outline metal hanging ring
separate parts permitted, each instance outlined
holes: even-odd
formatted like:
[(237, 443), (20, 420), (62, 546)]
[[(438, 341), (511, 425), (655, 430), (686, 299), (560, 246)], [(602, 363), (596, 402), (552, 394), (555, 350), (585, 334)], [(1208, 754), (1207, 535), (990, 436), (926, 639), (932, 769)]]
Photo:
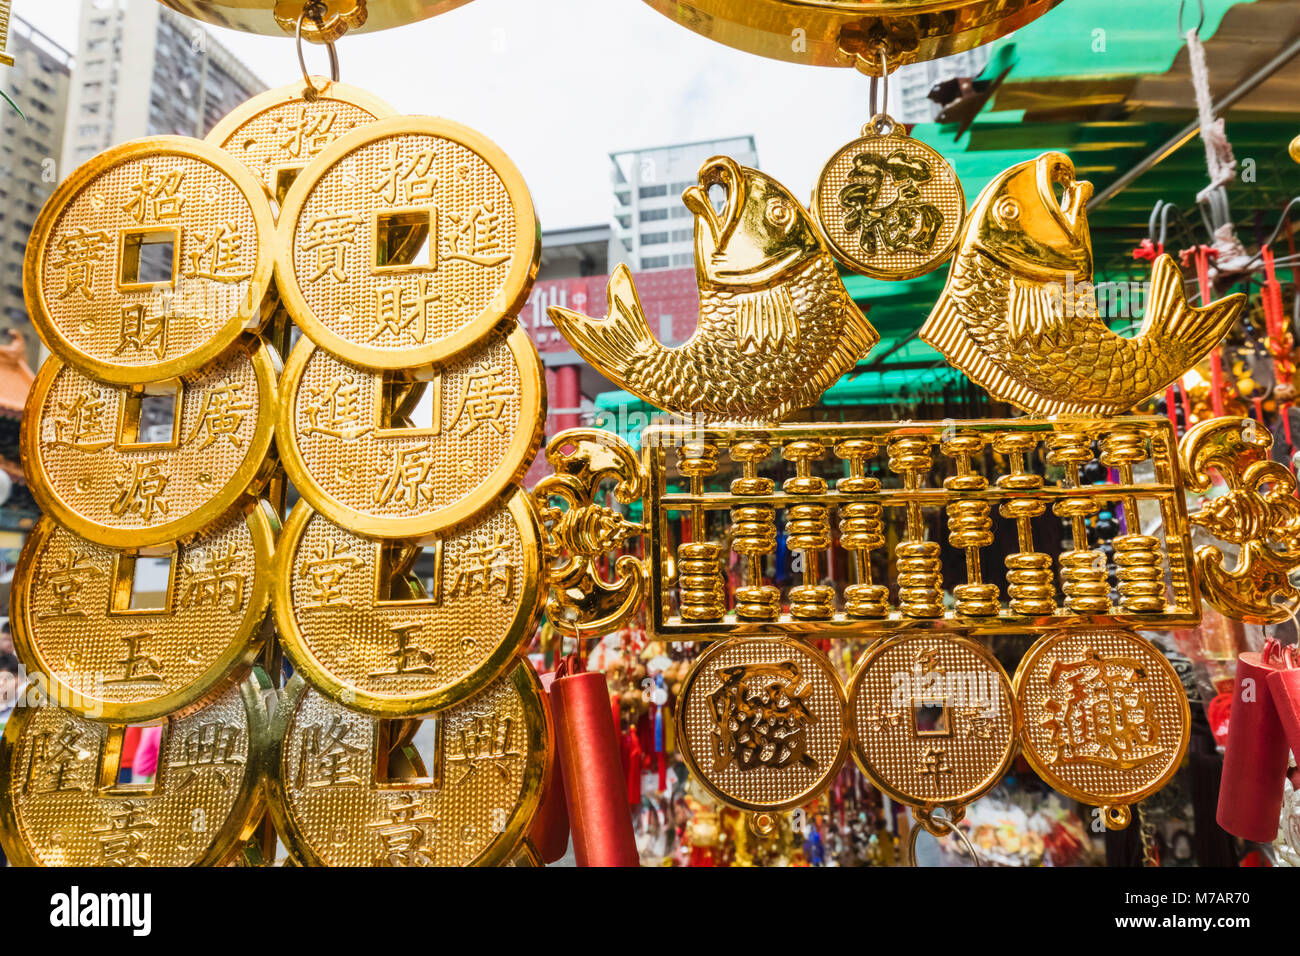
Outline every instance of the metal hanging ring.
[[(303, 47), (303, 23), (309, 17), (320, 27), (323, 16), (323, 6), (318, 3), (306, 3), (297, 19), (295, 34), (298, 60), (306, 88), (304, 92), (308, 99), (313, 99), (323, 93), (328, 88), (325, 86), (317, 88), (307, 67)], [(334, 42), (326, 40), (325, 45), (329, 59), (331, 82), (338, 82), (340, 78), (338, 55)]]
[[(1186, 0), (1181, 0), (1178, 15), (1178, 31), (1180, 38), (1185, 38), (1186, 34), (1183, 25), (1183, 14), (1186, 4)], [(1203, 0), (1198, 0), (1199, 18), (1195, 30), (1198, 35), (1205, 22), (1205, 8)]]
[(917, 866), (915, 849), (919, 833), (925, 830), (938, 837), (936, 830), (946, 830), (952, 833), (963, 846), (971, 858), (974, 866), (978, 868), (982, 866), (979, 856), (970, 840), (947, 814), (939, 815), (933, 811), (916, 808), (913, 813), (916, 824), (912, 829), (909, 838), (909, 859), (911, 867)]
[(881, 68), (880, 76), (871, 75), (869, 97), (870, 119), (862, 131), (864, 136), (870, 130), (877, 135), (888, 135), (895, 131), (898, 125), (887, 113), (888, 105), (889, 77), (887, 57), (883, 47), (877, 50)]

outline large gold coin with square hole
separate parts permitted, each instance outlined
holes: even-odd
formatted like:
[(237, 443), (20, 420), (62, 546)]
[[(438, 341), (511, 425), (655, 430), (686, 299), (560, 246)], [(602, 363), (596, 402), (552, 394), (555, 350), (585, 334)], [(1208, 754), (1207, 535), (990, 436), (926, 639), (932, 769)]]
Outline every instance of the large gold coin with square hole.
[(1176, 671), (1157, 649), (1130, 630), (1100, 628), (1058, 632), (1039, 639), (1024, 655), (1013, 680), (1023, 718), (1022, 745), (1027, 760), (1050, 786), (1080, 801), (1101, 807), (1107, 827), (1122, 828), (1131, 820), (1130, 806), (1163, 787), (1179, 768), (1190, 738), (1190, 711), (1187, 697)]
[(222, 519), (243, 496), (255, 492), (267, 475), (276, 404), (276, 380), (281, 362), (272, 348), (249, 335), (208, 364), (175, 379), (142, 386), (107, 385), (52, 356), (40, 369), (28, 397), (21, 432), (23, 462), (31, 490), (41, 508), (81, 536), (108, 547), (135, 548), (166, 544), (202, 531)]
[(435, 714), (435, 755), (427, 767), (411, 745), (412, 722), (381, 720), (361, 714), (314, 691), (296, 674), (286, 687), (273, 719), (268, 802), (278, 831), (292, 856), (303, 864), (321, 866), (493, 866), (511, 860), (540, 803), (553, 739), (539, 680), (528, 661), (522, 661), (477, 693)]
[(27, 308), (41, 337), (53, 353), (103, 381), (126, 385), (147, 383), (189, 373), (222, 354), (242, 332), (259, 328), (265, 316), (264, 301), (273, 273), (274, 225), (266, 194), (252, 173), (221, 150), (201, 141), (173, 135), (133, 141), (105, 151), (73, 172), (46, 203), (33, 229), (24, 264), (24, 291)]
[(261, 182), (269, 195), (277, 204), (282, 202), (294, 180), (308, 162), (341, 136), (378, 119), (393, 115), (393, 109), (373, 94), (348, 84), (331, 82), (321, 77), (313, 77), (314, 90), (311, 96), (305, 95), (305, 83), (298, 82), (261, 93), (232, 110), (208, 134), (204, 141), (220, 147), (248, 168)]
[(927, 633), (881, 640), (868, 649), (854, 672), (849, 691), (848, 723), (855, 761), (875, 786), (902, 803), (929, 809), (963, 807), (991, 788), (1004, 774), (1016, 752), (1017, 714), (1009, 680), (994, 656), (978, 642), (963, 637)]
[(838, 676), (825, 654), (797, 640), (780, 638), (735, 638), (712, 643), (693, 665), (684, 682), (677, 706), (677, 733), (684, 760), (699, 783), (717, 799), (739, 809), (758, 812), (787, 810), (812, 800), (830, 784), (844, 761), (848, 746), (843, 730), (844, 693)]
[(526, 332), (516, 324), (507, 336), (492, 332), (476, 349), (440, 367), (383, 372), (359, 369), (302, 338), (292, 351), (282, 381), (283, 398), (276, 426), (278, 445), (288, 477), (312, 506), (337, 524), (370, 536), (415, 538), (449, 529), (492, 507), (524, 473), (540, 445), (544, 426), (545, 396), (541, 362)]
[(529, 193), (519, 172), (501, 150), (477, 132), (440, 118), (401, 116), (379, 120), (336, 140), (302, 171), (287, 194), (278, 227), (277, 285), (296, 323), (319, 345), (359, 367), (397, 369), (441, 362), (475, 347), (488, 331), (523, 306), (536, 274), (540, 252), (539, 229)]
[(0, 741), (0, 841), (12, 864), (27, 866), (101, 866), (108, 867), (221, 865), (239, 853), (260, 820), (265, 800), (260, 786), (267, 731), (267, 716), (260, 681), (253, 677), (231, 687), (201, 710), (164, 723), (154, 782), (120, 784), (119, 769), (125, 726), (90, 721), (65, 710), (26, 699), (10, 718)]
[(269, 600), (275, 517), (267, 503), (254, 499), (245, 510), (234, 510), (210, 530), (180, 545), (149, 552), (115, 551), (88, 541), (44, 517), (29, 536), (16, 567), (11, 592), (11, 620), (18, 654), (30, 672), (40, 672), (60, 705), (97, 720), (141, 723), (194, 709), (246, 674), (262, 644), (262, 627)]
[(501, 674), (532, 635), (540, 610), (539, 565), (540, 545), (536, 514), (526, 493), (517, 489), (507, 502), (453, 532), (417, 540), (370, 539), (332, 522), (300, 501), (287, 522), (278, 546), (274, 595), (279, 636), (299, 672), (318, 690), (354, 709), (380, 717), (418, 716), (455, 703)]

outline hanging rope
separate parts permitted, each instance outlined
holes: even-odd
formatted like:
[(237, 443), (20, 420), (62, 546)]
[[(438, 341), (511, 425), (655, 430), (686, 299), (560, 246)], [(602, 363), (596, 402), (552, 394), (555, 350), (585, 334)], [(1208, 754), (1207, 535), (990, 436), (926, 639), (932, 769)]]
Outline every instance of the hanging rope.
[(1191, 28), (1185, 35), (1188, 51), (1190, 72), (1196, 100), (1200, 133), (1205, 149), (1209, 182), (1197, 195), (1197, 202), (1206, 209), (1212, 244), (1218, 254), (1215, 259), (1216, 272), (1229, 272), (1248, 263), (1250, 258), (1237, 235), (1231, 217), (1226, 188), (1237, 176), (1237, 162), (1227, 136), (1224, 118), (1215, 116), (1210, 88), (1209, 72), (1204, 47), (1200, 39), (1198, 28)]

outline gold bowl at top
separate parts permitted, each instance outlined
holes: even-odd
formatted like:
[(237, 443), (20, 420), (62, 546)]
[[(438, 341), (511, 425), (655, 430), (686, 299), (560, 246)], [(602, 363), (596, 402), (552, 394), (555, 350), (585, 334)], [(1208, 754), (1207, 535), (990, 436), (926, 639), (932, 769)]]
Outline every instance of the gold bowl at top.
[(993, 41), (1025, 25), (1052, 8), (1061, 0), (645, 0), (650, 6), (684, 26), (708, 38), (745, 51), (777, 59), (819, 66), (857, 67), (867, 74), (880, 75), (882, 49), (889, 70), (906, 63), (943, 57)]

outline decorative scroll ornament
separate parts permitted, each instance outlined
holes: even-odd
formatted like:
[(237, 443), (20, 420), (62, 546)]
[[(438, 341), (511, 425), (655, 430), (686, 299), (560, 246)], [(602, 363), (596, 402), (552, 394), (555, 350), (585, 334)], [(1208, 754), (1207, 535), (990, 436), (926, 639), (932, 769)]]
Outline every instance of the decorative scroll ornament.
[(640, 559), (624, 553), (614, 562), (615, 579), (607, 582), (596, 565), (596, 559), (644, 532), (645, 528), (595, 500), (603, 482), (614, 481), (614, 499), (625, 504), (640, 500), (644, 492), (645, 479), (632, 449), (614, 434), (595, 429), (570, 429), (551, 439), (544, 454), (556, 472), (541, 481), (533, 490), (544, 532), (544, 554), (552, 563), (548, 572), (550, 591), (545, 607), (547, 618), (563, 633), (574, 634), (580, 629), (600, 635), (617, 629), (638, 611), (647, 591), (648, 575)]
[(1188, 490), (1205, 493), (1211, 487), (1210, 469), (1217, 471), (1229, 488), (1227, 494), (1207, 501), (1201, 510), (1189, 516), (1191, 523), (1204, 529), (1218, 539), (1241, 547), (1235, 567), (1227, 569), (1223, 551), (1215, 545), (1205, 545), (1195, 552), (1195, 565), (1204, 597), (1226, 616), (1254, 623), (1269, 623), (1288, 619), (1300, 605), (1300, 594), (1289, 578), (1300, 565), (1300, 499), (1296, 499), (1297, 481), (1285, 465), (1269, 458), (1273, 437), (1249, 418), (1215, 418), (1195, 425), (1181, 440), (1179, 452)]

